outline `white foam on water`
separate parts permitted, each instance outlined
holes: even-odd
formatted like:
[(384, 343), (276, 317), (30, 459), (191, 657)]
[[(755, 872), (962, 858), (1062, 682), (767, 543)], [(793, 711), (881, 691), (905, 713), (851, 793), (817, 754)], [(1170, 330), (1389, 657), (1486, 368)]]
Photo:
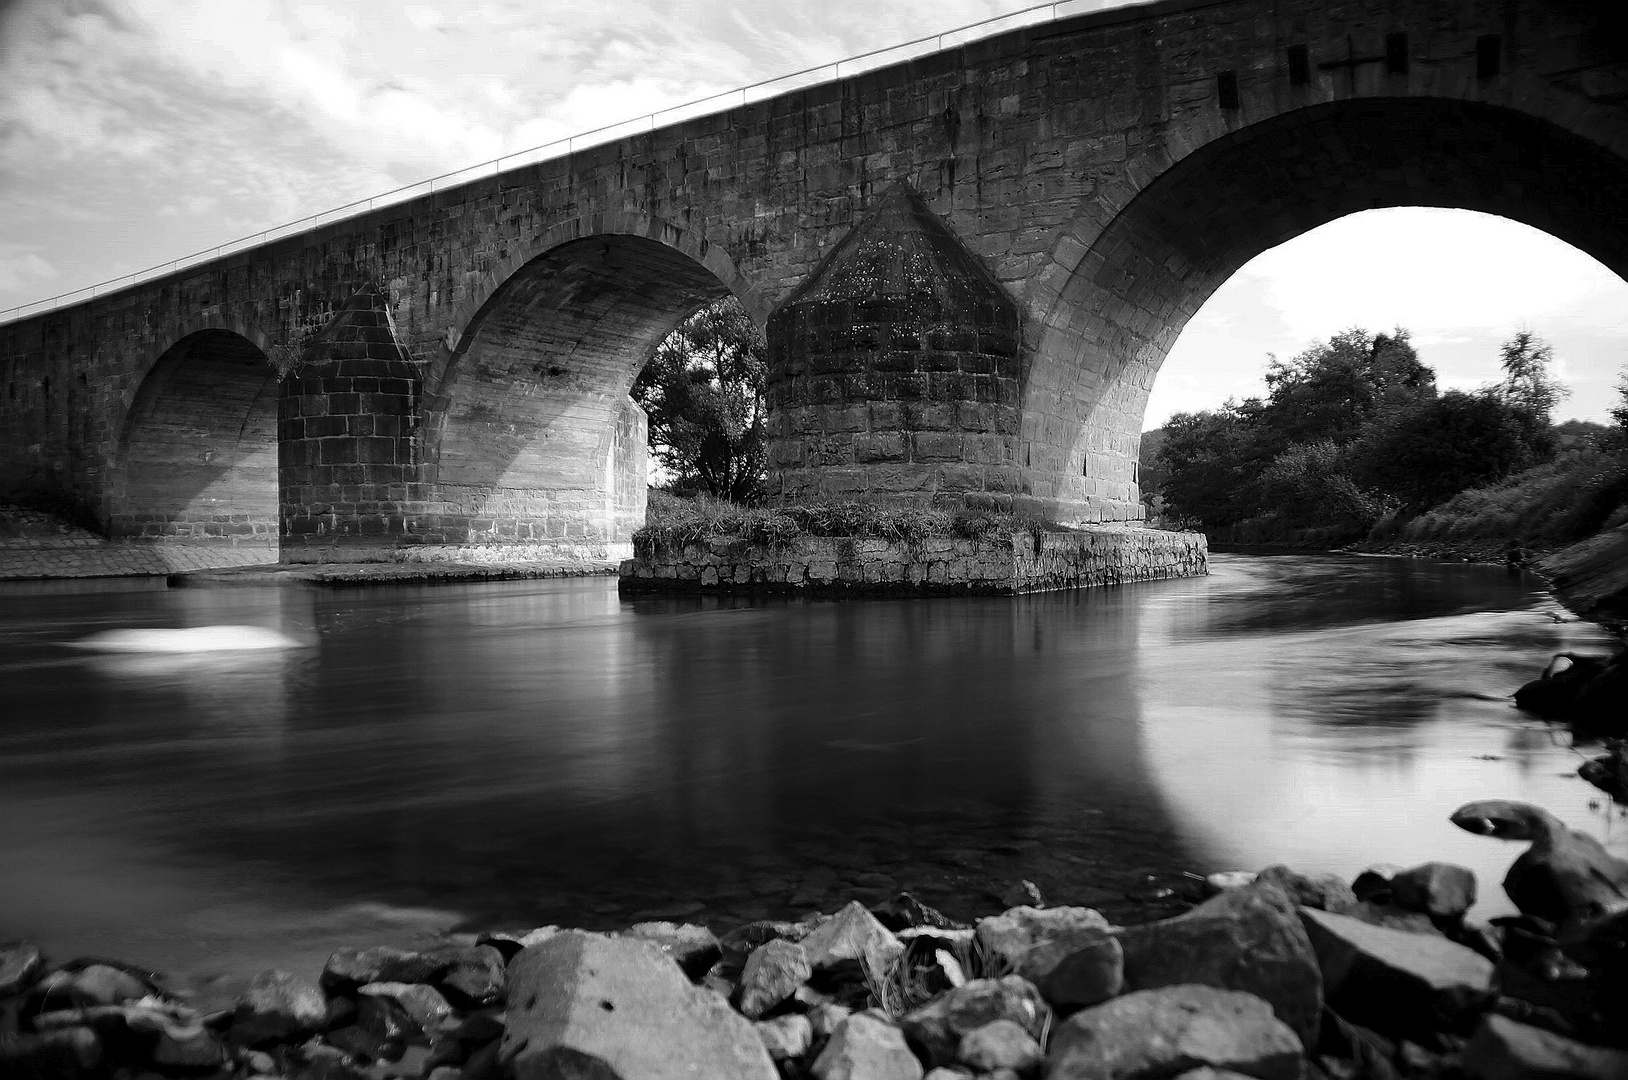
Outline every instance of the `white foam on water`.
[(182, 654), (301, 648), (305, 643), (273, 629), (247, 625), (211, 625), (174, 629), (126, 629), (106, 631), (69, 643), (73, 647), (103, 653)]

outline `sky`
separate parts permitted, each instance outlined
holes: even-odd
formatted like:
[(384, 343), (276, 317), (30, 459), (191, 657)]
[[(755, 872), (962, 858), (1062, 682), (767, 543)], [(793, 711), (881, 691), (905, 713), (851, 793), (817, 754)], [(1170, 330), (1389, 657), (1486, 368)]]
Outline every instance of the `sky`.
[[(209, 0), (0, 0), (0, 309), (73, 290), (385, 190), (702, 96), (1021, 9), (1027, 0), (826, 0), (819, 4), (694, 0), (276, 3)], [(1498, 343), (1524, 327), (1555, 345), (1558, 375), (1574, 389), (1556, 417), (1603, 420), (1628, 351), (1628, 285), (1582, 254), (1534, 230), (1495, 218), (1454, 211), (1371, 211), (1332, 223), (1257, 257), (1217, 292), (1183, 332), (1155, 387), (1145, 426), (1156, 427), (1173, 411), (1207, 408), (1259, 391), (1268, 353), (1286, 357), (1349, 326), (1406, 327), (1443, 386), (1473, 386), (1496, 379)], [(1073, 0), (1070, 11), (1121, 5), (1111, 0)]]

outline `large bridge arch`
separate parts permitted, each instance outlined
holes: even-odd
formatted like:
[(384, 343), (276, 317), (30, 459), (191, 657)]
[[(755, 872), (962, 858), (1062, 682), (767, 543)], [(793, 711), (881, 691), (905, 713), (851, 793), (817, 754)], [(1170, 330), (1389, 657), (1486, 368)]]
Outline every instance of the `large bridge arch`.
[[(1401, 205), (1477, 210), (1519, 221), (1562, 238), (1628, 278), (1628, 153), (1580, 133), (1599, 133), (1586, 110), (1554, 110), (1565, 124), (1520, 108), (1443, 96), (1349, 97), (1287, 110), (1218, 135), (1172, 162), (1164, 151), (1126, 169), (1127, 183), (1110, 197), (1115, 212), (1088, 211), (1067, 244), (1073, 265), (1053, 280), (1023, 395), (1022, 442), (1031, 494), (1052, 504), (1064, 520), (1140, 519), (1136, 469), (1141, 424), (1154, 379), (1185, 324), (1216, 289), (1255, 255), (1329, 221), (1363, 210)], [(1607, 127), (1608, 143), (1621, 143), (1621, 130)]]
[(555, 230), (523, 249), (470, 300), (480, 300), (431, 379), (426, 405), (425, 482), (432, 501), (439, 543), (625, 545), (643, 521), (647, 478), (647, 420), (627, 393), (658, 345), (685, 318), (709, 301), (743, 292), (741, 278), (723, 252), (683, 229), (640, 215), (623, 215)]
[(264, 336), (218, 327), (203, 327), (175, 336), (148, 365), (129, 397), (112, 459), (106, 504), (107, 530), (112, 538), (156, 542), (275, 547), (278, 530), (278, 373), (267, 357)]

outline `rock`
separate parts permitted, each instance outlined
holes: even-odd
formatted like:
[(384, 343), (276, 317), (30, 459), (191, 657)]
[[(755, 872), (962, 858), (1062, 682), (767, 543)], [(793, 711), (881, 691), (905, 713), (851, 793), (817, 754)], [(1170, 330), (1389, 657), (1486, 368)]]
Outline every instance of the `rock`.
[(432, 983), (452, 966), (457, 956), (457, 950), (440, 950), (428, 953), (383, 946), (364, 949), (342, 948), (330, 956), (320, 977), (320, 985), (329, 992), (349, 993), (366, 984), (383, 982)]
[(750, 953), (759, 946), (771, 940), (782, 939), (800, 942), (807, 934), (809, 929), (800, 923), (771, 920), (756, 920), (732, 929), (719, 938), (722, 955), (720, 961), (726, 976), (738, 975)]
[(1180, 1074), (1175, 1080), (1250, 1080), (1245, 1074), (1228, 1069), (1208, 1066), (1202, 1066)]
[(776, 1061), (801, 1057), (807, 1053), (812, 1044), (814, 1036), (813, 1025), (806, 1015), (790, 1014), (755, 1023), (755, 1028), (772, 1058)]
[(1488, 800), (1464, 804), (1449, 819), (1465, 831), (1506, 839), (1531, 841), (1531, 846), (1512, 865), (1503, 882), (1505, 892), (1520, 911), (1566, 928), (1628, 907), (1628, 863), (1613, 856), (1592, 836), (1571, 830), (1548, 811), (1530, 804), (1501, 800)]
[(506, 960), (501, 950), (492, 945), (477, 945), (470, 948), (458, 950), (451, 965), (441, 976), (436, 985), (451, 1002), (464, 1009), (476, 1009), (491, 1005), (501, 1000), (505, 984)]
[[(425, 1040), (451, 1013), (451, 1007), (443, 996), (430, 985), (382, 982), (364, 985), (358, 990), (359, 1023), (365, 1028), (388, 1034), (399, 1027), (404, 1038), (410, 1042)], [(399, 1011), (398, 1022), (380, 1020), (373, 1013), (382, 1009)]]
[(307, 981), (284, 971), (268, 970), (255, 976), (236, 1005), (231, 1023), (231, 1035), (234, 1041), (252, 1047), (270, 1043), (302, 1039), (324, 1028), (329, 1020), (328, 1006), (322, 991)]
[(1461, 1065), (1464, 1074), (1472, 1080), (1621, 1080), (1628, 1075), (1628, 1051), (1587, 1045), (1536, 1027), (1529, 1026), (1496, 1014), (1488, 1014), (1462, 1052)]
[(1461, 866), (1440, 862), (1429, 862), (1405, 870), (1395, 875), (1391, 883), (1394, 904), (1403, 908), (1423, 913), (1440, 922), (1459, 920), (1474, 905), (1477, 895), (1477, 883), (1473, 871)]
[(830, 1037), (852, 1013), (851, 1009), (840, 1004), (830, 1003), (816, 1006), (810, 1009), (807, 1015), (811, 1023), (815, 1040), (822, 1040)]
[(1402, 869), (1391, 864), (1381, 863), (1372, 865), (1362, 871), (1353, 881), (1351, 887), (1353, 893), (1359, 901), (1383, 904), (1391, 902), (1392, 896), (1392, 879)]
[(64, 1007), (88, 1008), (139, 1000), (156, 991), (154, 984), (118, 967), (93, 961), (78, 969), (64, 969), (51, 972), (38, 980), (27, 992), (28, 1005), (26, 1011), (35, 1012)]
[(150, 1054), (151, 1063), (165, 1069), (176, 1069), (186, 1071), (204, 1071), (217, 1068), (227, 1063), (231, 1056), (227, 1048), (199, 1018), (194, 1017), (188, 1022), (165, 1023), (161, 1026), (159, 1037)]
[(920, 901), (908, 891), (901, 891), (892, 899), (883, 903), (872, 909), (875, 916), (887, 929), (896, 933), (907, 928), (922, 927), (945, 930), (964, 929), (965, 925), (954, 920)]
[(748, 957), (740, 982), (740, 1012), (756, 1020), (788, 999), (810, 976), (812, 971), (804, 944), (775, 939), (758, 947)]
[(0, 997), (16, 995), (27, 989), (42, 964), (42, 956), (38, 948), (25, 941), (0, 947)]
[(1302, 1045), (1291, 1028), (1275, 1016), (1271, 1005), (1252, 994), (1201, 985), (1172, 985), (1156, 989), (1136, 991), (1076, 1014), (1053, 1030), (1048, 1055), (1047, 1080), (1156, 1080), (1206, 1066), (1233, 1071), (1264, 1080), (1301, 1080), (1304, 1073)]
[(1424, 913), (1403, 908), (1391, 903), (1381, 904), (1369, 901), (1360, 901), (1340, 913), (1372, 925), (1418, 934), (1441, 934), (1440, 929), (1430, 917)]
[[(1045, 999), (1054, 1007), (1066, 1009), (1095, 1005), (1120, 993), (1124, 986), (1123, 949), (1117, 937), (1104, 930), (1080, 932), (1069, 940), (1065, 954), (1034, 981)], [(1035, 967), (1036, 954), (1044, 954), (1055, 948), (1062, 948), (1061, 942), (1047, 942), (1032, 949), (1026, 958), (1023, 970)]]
[(1356, 894), (1339, 876), (1331, 873), (1305, 874), (1283, 865), (1273, 865), (1261, 871), (1256, 877), (1257, 881), (1276, 885), (1284, 891), (1295, 904), (1342, 913), (1357, 902)]
[(854, 978), (863, 974), (863, 965), (868, 965), (876, 972), (885, 971), (889, 963), (904, 950), (903, 944), (860, 903), (853, 901), (817, 925), (801, 942), (814, 974), (834, 978)]
[[(1060, 907), (1043, 909), (1032, 906), (1015, 906), (998, 915), (980, 919), (976, 926), (976, 940), (985, 952), (1008, 970), (1023, 975), (1025, 959), (1036, 946), (1049, 941), (1091, 941), (1094, 935), (1109, 929), (1109, 922), (1097, 910), (1081, 907)], [(1031, 970), (1043, 974), (1063, 956), (1054, 951), (1037, 956)]]
[(921, 1064), (910, 1050), (900, 1029), (874, 1014), (866, 1012), (852, 1015), (834, 1033), (812, 1065), (811, 1071), (818, 1080), (922, 1080), (923, 1071)]
[(1208, 895), (1214, 895), (1232, 888), (1236, 888), (1252, 884), (1257, 875), (1252, 871), (1233, 870), (1215, 872), (1205, 876), (1204, 883)]
[(647, 1080), (694, 1080), (777, 1080), (777, 1072), (750, 1021), (732, 1011), (717, 995), (691, 984), (676, 963), (653, 942), (568, 930), (521, 951), (510, 965), (506, 1031), (499, 1045), (498, 1064), (516, 1080), (537, 1080), (564, 1075)]
[(90, 1027), (79, 1026), (55, 1030), (41, 1034), (18, 1034), (0, 1031), (0, 1076), (22, 1080), (61, 1080), (100, 1075), (104, 1053), (100, 1039)]
[(926, 1073), (924, 1080), (973, 1080), (973, 1072), (957, 1067), (942, 1066), (934, 1068)]
[(524, 948), (537, 943), (561, 931), (555, 924), (523, 931), (497, 931), (482, 933), (476, 939), (476, 946), (490, 946), (497, 949), (503, 955), (505, 964)]
[(1008, 1069), (1021, 1073), (1031, 1070), (1043, 1060), (1043, 1052), (1038, 1042), (1021, 1026), (1009, 1020), (997, 1020), (968, 1032), (961, 1041), (956, 1054), (960, 1062), (981, 1071)]
[(996, 1020), (1006, 1019), (1015, 1022), (1037, 1041), (1044, 1030), (1050, 1010), (1035, 987), (1020, 976), (1008, 975), (998, 980), (976, 979), (961, 987), (950, 990), (902, 1016), (898, 1024), (916, 1045), (921, 1047), (930, 1066), (954, 1064), (962, 1037), (972, 1031)]
[(699, 981), (721, 957), (722, 951), (718, 938), (705, 926), (667, 922), (647, 922), (636, 924), (628, 929), (628, 935), (654, 941), (678, 963), (692, 981)]
[(1466, 1030), (1494, 998), (1493, 965), (1482, 956), (1441, 936), (1414, 934), (1370, 925), (1349, 917), (1303, 908), (1301, 915), (1319, 963), (1330, 1008), (1353, 1023), (1369, 1027), (1387, 1035), (1427, 1034), (1439, 1030)]
[(1151, 924), (1122, 928), (1115, 932), (1124, 951), (1124, 981), (1130, 991), (1189, 983), (1252, 993), (1268, 1002), (1306, 1045), (1315, 1045), (1322, 1001), (1322, 975), (1294, 904), (1280, 888), (1268, 882), (1226, 891), (1185, 914)]

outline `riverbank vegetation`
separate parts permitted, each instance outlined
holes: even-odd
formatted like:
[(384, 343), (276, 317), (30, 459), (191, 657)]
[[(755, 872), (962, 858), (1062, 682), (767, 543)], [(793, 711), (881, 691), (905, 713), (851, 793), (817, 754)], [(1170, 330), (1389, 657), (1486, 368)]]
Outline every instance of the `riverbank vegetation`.
[(1265, 397), (1229, 402), (1218, 410), (1178, 414), (1152, 439), (1144, 493), (1156, 524), (1204, 530), (1213, 543), (1340, 545), (1499, 557), (1513, 547), (1548, 550), (1628, 521), (1628, 380), (1612, 426), (1584, 423), (1552, 424), (1551, 411), (1567, 392), (1551, 377), (1552, 349), (1530, 332), (1520, 331), (1501, 347), (1502, 381), (1473, 391), (1441, 391), (1402, 328), (1388, 334), (1351, 329), (1287, 361), (1271, 360)]
[(1018, 514), (970, 508), (956, 510), (903, 508), (850, 501), (826, 501), (785, 507), (747, 505), (708, 495), (684, 496), (653, 488), (649, 494), (646, 523), (634, 536), (635, 545), (678, 547), (720, 537), (770, 545), (786, 543), (800, 536), (872, 538), (905, 543), (946, 536), (973, 539), (1014, 532), (1057, 531), (1065, 527)]

